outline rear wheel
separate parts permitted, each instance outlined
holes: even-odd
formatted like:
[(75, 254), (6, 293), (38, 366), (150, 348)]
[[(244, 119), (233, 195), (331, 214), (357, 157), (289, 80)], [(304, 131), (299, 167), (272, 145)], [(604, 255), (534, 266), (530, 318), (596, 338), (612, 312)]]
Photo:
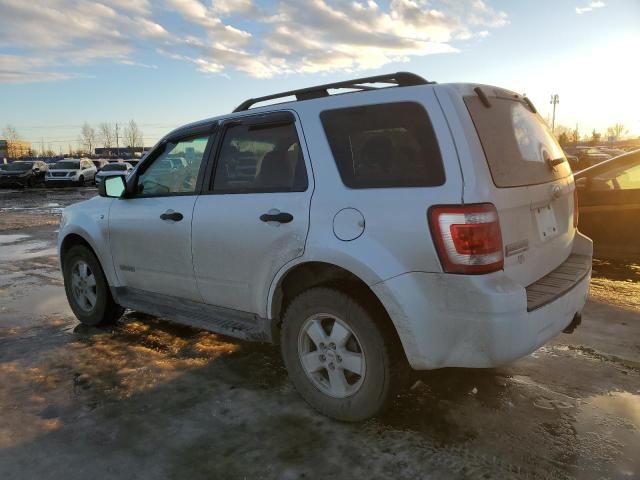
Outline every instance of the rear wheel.
[(63, 271), (66, 296), (75, 315), (82, 324), (93, 325), (105, 324), (114, 322), (123, 314), (124, 309), (115, 303), (111, 295), (105, 276), (97, 259), (91, 250), (85, 246), (79, 245), (71, 248), (64, 258)]
[(78, 182), (78, 186), (82, 187), (83, 186), (85, 185), (85, 180), (83, 176), (80, 176)]
[(302, 293), (291, 302), (283, 318), (281, 345), (284, 359), (291, 381), (304, 399), (319, 412), (341, 421), (360, 421), (371, 417), (382, 411), (390, 397), (391, 387), (391, 356), (382, 331), (371, 314), (353, 298), (338, 290), (321, 287), (316, 287)]

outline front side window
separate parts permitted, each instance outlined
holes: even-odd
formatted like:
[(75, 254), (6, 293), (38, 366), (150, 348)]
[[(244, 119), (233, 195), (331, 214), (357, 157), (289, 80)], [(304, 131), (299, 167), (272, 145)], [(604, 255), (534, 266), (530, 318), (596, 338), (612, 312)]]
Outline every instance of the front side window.
[(371, 105), (324, 111), (320, 116), (332, 153), (344, 184), (351, 188), (429, 187), (443, 185), (445, 177), (442, 159), (437, 140), (427, 112), (421, 105), (411, 102), (394, 103)]
[(228, 128), (225, 132), (217, 163), (213, 186), (213, 193), (254, 193), (277, 192), (306, 191), (308, 184), (305, 165), (298, 137), (293, 123), (275, 125), (239, 125)]
[(200, 169), (209, 139), (209, 135), (172, 142), (168, 142), (161, 154), (139, 175), (137, 189), (137, 196), (151, 196), (195, 193), (197, 180)]

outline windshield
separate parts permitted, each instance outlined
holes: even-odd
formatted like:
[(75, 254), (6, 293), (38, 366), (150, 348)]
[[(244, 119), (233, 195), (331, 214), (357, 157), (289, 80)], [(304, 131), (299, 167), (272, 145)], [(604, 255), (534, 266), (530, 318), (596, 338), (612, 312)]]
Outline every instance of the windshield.
[(13, 162), (15, 163), (8, 164), (5, 169), (8, 171), (26, 171), (31, 169), (33, 165), (33, 162)]
[(570, 175), (571, 171), (561, 148), (539, 115), (535, 114), (521, 101), (502, 97), (491, 97), (491, 108), (485, 107), (476, 95), (465, 97), (465, 103), (471, 116), (481, 142), (494, 183), (499, 187), (513, 187), (538, 184), (550, 182)]
[(112, 163), (114, 164), (109, 164), (104, 166), (101, 171), (121, 171), (126, 170), (127, 167), (126, 164), (116, 163)]
[(60, 161), (50, 166), (50, 169), (55, 170), (77, 170), (81, 167), (78, 161)]

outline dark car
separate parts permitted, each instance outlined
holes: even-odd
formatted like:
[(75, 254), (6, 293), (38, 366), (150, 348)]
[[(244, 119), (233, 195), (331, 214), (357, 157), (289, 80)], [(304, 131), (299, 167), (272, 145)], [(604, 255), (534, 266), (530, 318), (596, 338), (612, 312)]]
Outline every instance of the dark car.
[(580, 151), (577, 156), (578, 156), (578, 160), (579, 170), (584, 169), (598, 164), (604, 161), (611, 159), (613, 156), (600, 150), (595, 148), (589, 148)]
[(129, 175), (132, 170), (133, 170), (133, 166), (128, 162), (113, 162), (106, 165), (96, 174), (95, 181), (96, 185), (100, 185), (104, 180), (106, 178), (110, 176), (125, 175)]
[(41, 161), (16, 161), (3, 166), (5, 167), (0, 171), (0, 186), (7, 186), (30, 187), (40, 184), (44, 184), (45, 177), (48, 167), (46, 163)]
[(636, 150), (591, 167), (575, 174), (575, 180), (580, 211), (579, 216), (579, 230), (594, 240), (594, 255), (601, 258), (620, 259), (640, 259), (640, 243), (637, 236), (640, 231), (640, 150)]
[(94, 159), (92, 161), (98, 172), (101, 171), (101, 170), (104, 166), (109, 164), (109, 161), (105, 159)]

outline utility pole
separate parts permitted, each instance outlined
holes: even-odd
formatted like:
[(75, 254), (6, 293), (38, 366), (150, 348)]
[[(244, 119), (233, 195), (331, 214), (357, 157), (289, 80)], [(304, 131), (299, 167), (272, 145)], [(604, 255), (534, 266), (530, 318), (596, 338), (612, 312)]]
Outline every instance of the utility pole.
[(559, 95), (554, 93), (551, 97), (550, 104), (554, 105), (553, 106), (552, 123), (552, 133), (554, 133), (555, 127), (555, 118), (556, 106), (559, 102)]
[(116, 156), (119, 157), (119, 127), (118, 123), (115, 124), (116, 142), (116, 149), (117, 151)]

